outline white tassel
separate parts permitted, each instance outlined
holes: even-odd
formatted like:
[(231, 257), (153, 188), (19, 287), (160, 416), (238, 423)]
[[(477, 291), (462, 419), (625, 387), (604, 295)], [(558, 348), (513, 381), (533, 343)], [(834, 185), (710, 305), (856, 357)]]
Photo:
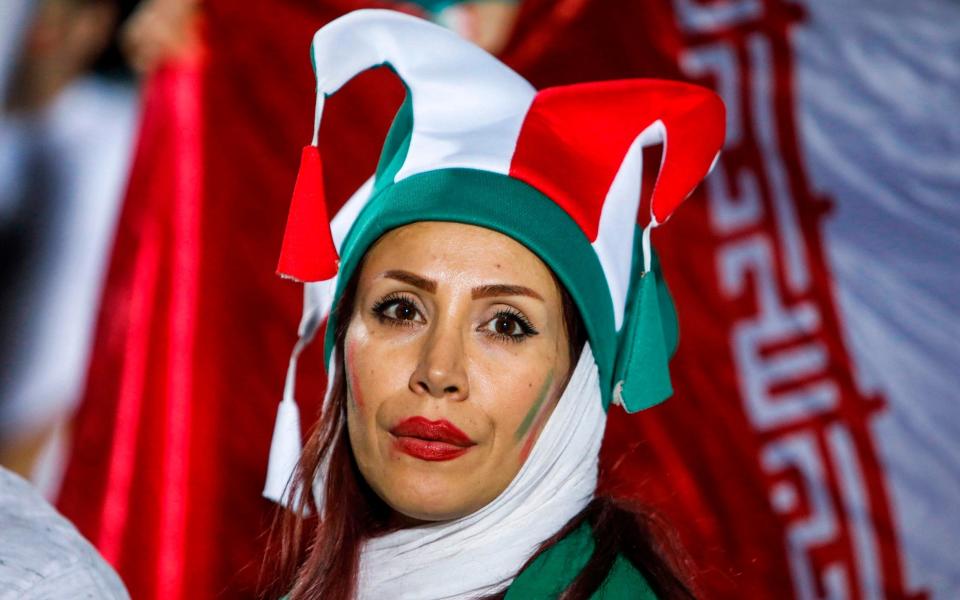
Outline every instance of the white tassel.
[(302, 449), (300, 427), (299, 409), (295, 402), (282, 401), (278, 408), (270, 451), (265, 485), (263, 491), (263, 496), (273, 501), (290, 507), (288, 486), (290, 482)]
[(282, 400), (279, 405), (272, 438), (265, 484), (262, 494), (267, 498), (288, 507), (293, 507), (288, 489), (302, 450), (299, 408), (294, 398), (297, 361), (301, 352), (313, 336), (312, 330), (308, 335), (299, 338), (292, 352), (288, 368)]

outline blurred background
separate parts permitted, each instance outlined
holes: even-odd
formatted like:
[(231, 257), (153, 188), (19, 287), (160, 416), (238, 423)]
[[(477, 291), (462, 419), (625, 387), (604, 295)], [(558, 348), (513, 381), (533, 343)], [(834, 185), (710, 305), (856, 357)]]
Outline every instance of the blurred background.
[[(727, 145), (712, 175), (654, 239), (681, 316), (681, 346), (673, 364), (674, 398), (633, 417), (612, 408), (601, 458), (603, 487), (649, 504), (673, 522), (695, 561), (704, 598), (949, 599), (960, 597), (960, 304), (960, 4), (952, 0), (520, 0), (385, 2), (342, 0), (3, 0), (0, 9), (0, 464), (31, 478), (117, 569), (134, 598), (254, 598), (273, 506), (261, 496), (274, 417), (300, 315), (301, 287), (273, 276), (301, 146), (309, 141), (315, 95), (307, 48), (314, 30), (347, 11), (365, 7), (392, 8), (435, 20), (498, 55), (538, 87), (629, 77), (683, 79), (714, 88), (727, 103)], [(358, 78), (328, 102), (320, 138), (332, 211), (369, 176), (404, 90), (388, 71), (374, 70)], [(297, 382), (307, 432), (324, 386), (320, 348), (310, 349)]]

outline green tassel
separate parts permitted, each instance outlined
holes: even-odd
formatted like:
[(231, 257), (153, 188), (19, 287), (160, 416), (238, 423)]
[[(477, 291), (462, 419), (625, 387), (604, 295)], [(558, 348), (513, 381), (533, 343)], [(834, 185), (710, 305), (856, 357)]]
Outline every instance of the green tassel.
[[(658, 404), (672, 395), (673, 391), (670, 379), (668, 362), (675, 346), (677, 337), (672, 303), (665, 285), (658, 285), (658, 275), (655, 269), (642, 275), (639, 280), (640, 288), (633, 297), (631, 309), (621, 334), (620, 347), (618, 354), (613, 402), (622, 405), (626, 412), (634, 413)], [(661, 314), (668, 310), (669, 314)]]

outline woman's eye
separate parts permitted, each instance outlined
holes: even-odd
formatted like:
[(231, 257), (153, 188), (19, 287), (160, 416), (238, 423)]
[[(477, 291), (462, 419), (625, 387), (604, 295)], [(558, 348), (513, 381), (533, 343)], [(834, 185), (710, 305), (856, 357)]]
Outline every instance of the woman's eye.
[(521, 341), (528, 337), (538, 333), (522, 314), (502, 311), (480, 328), (498, 338), (513, 341)]
[(397, 324), (406, 324), (423, 321), (422, 315), (414, 303), (410, 300), (400, 297), (390, 297), (388, 296), (376, 304), (373, 308), (373, 313), (382, 321), (391, 321)]

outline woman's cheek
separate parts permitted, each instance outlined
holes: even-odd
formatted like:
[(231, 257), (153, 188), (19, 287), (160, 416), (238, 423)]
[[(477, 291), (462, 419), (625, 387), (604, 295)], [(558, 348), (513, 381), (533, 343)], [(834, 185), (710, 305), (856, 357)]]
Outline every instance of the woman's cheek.
[(550, 412), (550, 402), (548, 402), (554, 378), (554, 372), (552, 368), (541, 384), (534, 401), (513, 434), (515, 442), (521, 445), (519, 460), (520, 464), (524, 464), (530, 453), (540, 431), (543, 427)]

